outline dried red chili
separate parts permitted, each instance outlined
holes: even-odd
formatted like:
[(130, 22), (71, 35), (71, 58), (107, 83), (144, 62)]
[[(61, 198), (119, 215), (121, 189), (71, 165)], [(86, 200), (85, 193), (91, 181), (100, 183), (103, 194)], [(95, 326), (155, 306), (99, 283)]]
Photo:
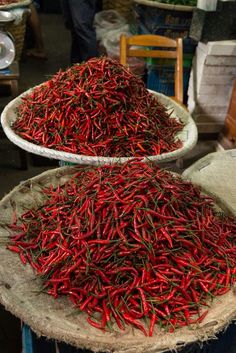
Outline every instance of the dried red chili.
[(41, 277), (48, 293), (56, 298), (60, 295), (68, 295), (75, 306), (89, 315), (88, 322), (100, 330), (125, 329), (125, 325), (132, 325), (140, 330), (146, 335), (153, 335), (155, 325), (167, 327), (172, 332), (176, 328), (202, 321), (207, 314), (204, 307), (209, 306), (213, 296), (225, 294), (236, 280), (236, 221), (231, 217), (226, 217), (216, 211), (212, 199), (201, 194), (200, 189), (177, 176), (150, 164), (133, 161), (125, 164), (80, 169), (66, 184), (41, 190), (46, 199), (41, 207), (24, 213), (17, 222), (16, 213), (13, 216), (11, 241), (6, 248), (16, 253), (24, 264), (28, 262)]
[(182, 147), (182, 142), (175, 136), (183, 128), (183, 124), (171, 115), (155, 96), (146, 89), (142, 80), (135, 76), (115, 60), (108, 58), (93, 58), (84, 63), (75, 65), (63, 72), (61, 70), (48, 81), (36, 88), (30, 93), (22, 98), (22, 102), (18, 108), (18, 118), (11, 127), (21, 137), (34, 144), (66, 152), (92, 156), (108, 156), (117, 157), (154, 155), (172, 151)]

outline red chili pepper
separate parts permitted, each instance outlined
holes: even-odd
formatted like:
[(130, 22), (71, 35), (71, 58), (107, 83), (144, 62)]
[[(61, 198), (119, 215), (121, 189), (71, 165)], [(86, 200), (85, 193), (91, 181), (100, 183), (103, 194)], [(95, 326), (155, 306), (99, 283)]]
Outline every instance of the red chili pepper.
[(182, 142), (175, 135), (183, 128), (183, 124), (172, 116), (154, 96), (147, 91), (143, 82), (117, 62), (109, 58), (96, 58), (96, 66), (91, 58), (87, 63), (77, 64), (60, 74), (54, 75), (51, 80), (34, 89), (32, 93), (24, 97), (19, 108), (19, 119), (14, 123), (13, 127), (17, 134), (36, 144), (68, 152), (80, 154), (112, 156), (116, 157), (133, 155), (140, 156), (158, 154), (174, 150), (182, 146)]
[(125, 320), (127, 322), (132, 324), (141, 330), (144, 334), (146, 336), (148, 335), (143, 325), (138, 321), (132, 318), (129, 314), (125, 313), (124, 312), (123, 317)]
[(141, 288), (138, 288), (139, 293), (140, 293), (142, 304), (143, 310), (143, 314), (146, 316), (147, 315), (149, 311), (148, 304), (146, 300), (146, 298), (144, 292)]
[(18, 246), (12, 245), (7, 245), (7, 249), (17, 253), (20, 253), (21, 251), (21, 250)]
[(89, 317), (88, 316), (87, 320), (90, 325), (94, 327), (99, 329), (103, 329), (103, 327), (101, 326), (102, 325), (94, 321)]
[(208, 314), (208, 310), (206, 310), (197, 320), (198, 323), (201, 323), (207, 315)]
[[(180, 327), (200, 322), (206, 314), (203, 308), (208, 306), (212, 297), (226, 293), (236, 281), (236, 260), (235, 239), (236, 221), (231, 217), (223, 217), (216, 212), (210, 199), (201, 194), (198, 188), (176, 176), (151, 164), (135, 160), (122, 165), (118, 164), (99, 167), (78, 168), (62, 186), (58, 180), (57, 187), (50, 186), (42, 189), (42, 197), (45, 201), (40, 207), (27, 211), (17, 218), (15, 214), (8, 229), (13, 233), (9, 240), (8, 249), (19, 254), (23, 263), (28, 262), (41, 277), (47, 292), (56, 298), (62, 295), (67, 295), (75, 306), (89, 315), (88, 322), (97, 328), (109, 331), (114, 323), (123, 331), (126, 324), (141, 330), (146, 334), (153, 335), (155, 323), (171, 332)], [(81, 107), (78, 111), (85, 128), (88, 119)], [(132, 125), (135, 130), (141, 121), (137, 124), (138, 115), (132, 114)], [(117, 114), (112, 118), (119, 125), (124, 117)], [(143, 142), (134, 136), (131, 140), (133, 145)], [(48, 117), (57, 116), (48, 110)], [(82, 89), (80, 95), (87, 98)], [(67, 91), (72, 92), (74, 88), (70, 87)], [(98, 126), (104, 126), (99, 121)]]
[(22, 252), (19, 253), (21, 261), (24, 265), (27, 263), (27, 259)]
[(149, 331), (149, 335), (150, 337), (153, 336), (154, 327), (157, 320), (155, 313), (154, 315), (153, 313), (150, 320)]

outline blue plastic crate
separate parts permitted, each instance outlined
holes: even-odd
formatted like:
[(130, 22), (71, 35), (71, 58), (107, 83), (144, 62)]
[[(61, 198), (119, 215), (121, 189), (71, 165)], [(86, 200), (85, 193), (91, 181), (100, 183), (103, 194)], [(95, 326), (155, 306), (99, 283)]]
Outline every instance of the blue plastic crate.
[(180, 30), (187, 31), (189, 32), (193, 14), (192, 12), (184, 11), (180, 11), (165, 9), (157, 8), (144, 5), (139, 5), (138, 3), (135, 7), (136, 16), (140, 22), (144, 24), (147, 28), (149, 32), (154, 34), (158, 29), (161, 25), (161, 27), (165, 26), (178, 28)]
[(1, 69), (0, 72), (1, 75), (6, 75), (10, 74), (10, 69), (8, 68), (3, 68), (5, 69)]
[(138, 20), (137, 25), (137, 30), (138, 34), (154, 34), (168, 37), (174, 39), (178, 38), (182, 38), (183, 40), (183, 53), (186, 54), (190, 54), (194, 55), (196, 49), (197, 43), (197, 42), (192, 39), (193, 38), (188, 37), (189, 32), (187, 28), (181, 28), (174, 26), (163, 26), (159, 25), (156, 29), (156, 30), (152, 32), (147, 28), (145, 24)]
[(23, 323), (22, 326), (22, 352), (25, 353), (56, 353), (55, 342), (54, 340), (50, 340), (42, 336), (43, 337), (37, 337), (35, 333), (33, 332), (29, 326)]
[[(173, 66), (167, 66), (162, 65), (158, 66), (155, 66), (149, 67), (147, 74), (147, 82), (146, 84), (147, 88), (164, 94), (168, 96), (174, 96), (174, 72), (175, 70)], [(191, 68), (184, 68), (183, 71), (183, 87), (184, 101), (186, 101), (187, 95), (188, 86), (190, 75)]]
[[(214, 339), (203, 343), (201, 346), (197, 343), (191, 344), (178, 351), (181, 353), (236, 353), (236, 324), (232, 324), (228, 326), (226, 330), (222, 332), (217, 335), (218, 339), (216, 340)], [(54, 341), (50, 339), (50, 341), (45, 338), (37, 339), (35, 335), (27, 325), (23, 325), (22, 331), (23, 347), (23, 353), (56, 353)], [(93, 353), (85, 349), (79, 349), (62, 342), (58, 342), (59, 352), (62, 353)], [(170, 351), (165, 353), (171, 353)]]
[(29, 326), (24, 324), (22, 326), (22, 349), (23, 353), (35, 353), (34, 347), (33, 336), (32, 332)]

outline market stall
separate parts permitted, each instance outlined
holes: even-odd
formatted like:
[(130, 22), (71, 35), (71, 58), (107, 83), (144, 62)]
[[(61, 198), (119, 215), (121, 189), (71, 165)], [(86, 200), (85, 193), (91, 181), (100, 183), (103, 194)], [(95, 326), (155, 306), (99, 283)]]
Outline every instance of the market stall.
[[(0, 303), (23, 322), (23, 334), (32, 332), (53, 342), (68, 344), (73, 349), (112, 353), (156, 353), (176, 351), (183, 353), (222, 353), (222, 347), (230, 347), (233, 353), (236, 311), (235, 300), (236, 262), (235, 241), (236, 221), (234, 172), (235, 168), (235, 150), (208, 155), (190, 166), (182, 175), (170, 170), (176, 169), (175, 161), (191, 153), (196, 148), (198, 136), (196, 124), (187, 110), (167, 96), (146, 88), (144, 82), (116, 60), (102, 56), (60, 71), (28, 90), (6, 105), (1, 116), (1, 124), (8, 139), (23, 150), (42, 157), (70, 163), (75, 165), (45, 171), (29, 178), (23, 177), (21, 182), (0, 201)], [(213, 341), (220, 343), (214, 346)]]

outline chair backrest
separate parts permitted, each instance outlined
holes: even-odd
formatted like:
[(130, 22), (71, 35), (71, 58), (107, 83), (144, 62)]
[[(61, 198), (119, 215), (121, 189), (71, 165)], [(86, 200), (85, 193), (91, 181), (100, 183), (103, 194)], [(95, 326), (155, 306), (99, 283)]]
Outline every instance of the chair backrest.
[(162, 36), (150, 34), (142, 35), (136, 35), (127, 37), (125, 34), (122, 34), (120, 40), (120, 63), (126, 66), (128, 57), (143, 57), (162, 58), (175, 59), (175, 75), (174, 79), (175, 85), (175, 95), (176, 96), (172, 97), (180, 103), (183, 103), (183, 49), (182, 38), (174, 39)]

